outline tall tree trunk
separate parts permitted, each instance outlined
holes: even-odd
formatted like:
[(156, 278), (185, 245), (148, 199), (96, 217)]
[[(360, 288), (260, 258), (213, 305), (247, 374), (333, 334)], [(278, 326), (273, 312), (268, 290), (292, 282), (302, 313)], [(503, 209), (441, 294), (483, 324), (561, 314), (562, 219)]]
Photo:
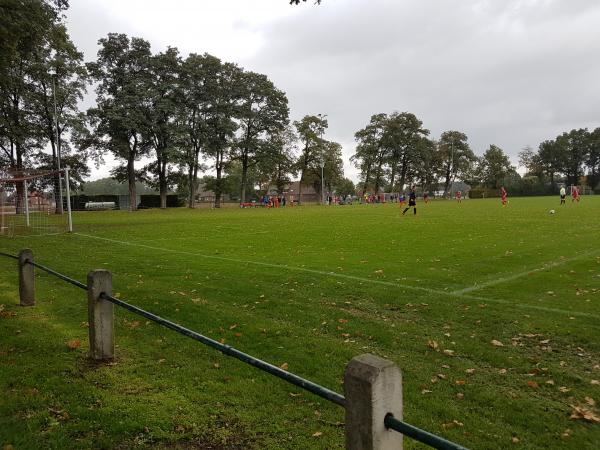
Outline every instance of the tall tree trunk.
[(215, 208), (220, 208), (221, 204), (221, 199), (222, 185), (221, 187), (222, 179), (222, 161), (223, 157), (222, 155), (222, 151), (218, 151), (216, 161), (216, 173), (215, 198)]
[(135, 152), (130, 151), (127, 163), (128, 187), (129, 193), (130, 207), (130, 211), (137, 211), (137, 197), (136, 188), (135, 169), (134, 164), (135, 156), (134, 158)]
[(393, 163), (392, 168), (390, 179), (390, 191), (392, 191), (392, 193), (394, 189), (395, 175), (396, 177), (397, 164)]
[(400, 190), (403, 190), (404, 186), (406, 182), (406, 175), (408, 170), (408, 166), (406, 156), (403, 156), (400, 174), (400, 178), (399, 182), (400, 186)]
[(193, 169), (193, 163), (191, 166), (189, 163), (189, 159), (188, 162), (188, 186), (189, 190), (188, 199), (188, 208), (194, 209), (195, 196), (195, 192)]
[(167, 180), (167, 173), (166, 175), (167, 166), (166, 162), (163, 158), (158, 160), (159, 172), (159, 183), (160, 205), (161, 209), (166, 209), (167, 205), (167, 193), (168, 189)]
[(242, 172), (241, 187), (241, 191), (240, 202), (245, 204), (246, 200), (246, 187), (247, 183), (248, 165), (248, 156), (247, 149), (244, 148), (242, 158)]
[(450, 164), (448, 164), (445, 175), (444, 192), (444, 196), (445, 198), (448, 194), (450, 185), (451, 175), (451, 168)]
[(302, 170), (300, 180), (299, 178), (298, 191), (298, 205), (301, 205), (302, 195), (302, 184), (304, 177), (304, 170)]

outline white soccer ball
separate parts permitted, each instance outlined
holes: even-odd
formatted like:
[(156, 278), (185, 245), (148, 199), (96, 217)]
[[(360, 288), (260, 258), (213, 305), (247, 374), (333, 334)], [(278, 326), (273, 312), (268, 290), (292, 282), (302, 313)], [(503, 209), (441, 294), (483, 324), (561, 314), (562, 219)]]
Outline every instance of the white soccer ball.
[(548, 212), (551, 214), (555, 214), (555, 210), (553, 209)]

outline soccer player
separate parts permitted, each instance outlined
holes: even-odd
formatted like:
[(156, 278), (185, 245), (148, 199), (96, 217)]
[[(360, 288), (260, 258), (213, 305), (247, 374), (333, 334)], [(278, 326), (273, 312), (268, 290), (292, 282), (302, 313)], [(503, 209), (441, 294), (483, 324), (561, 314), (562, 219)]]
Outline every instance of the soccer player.
[(566, 190), (564, 186), (562, 186), (560, 190), (560, 205), (566, 205)]
[(401, 194), (399, 198), (399, 204), (400, 208), (402, 208), (406, 202), (406, 199), (405, 194)]
[(579, 194), (578, 187), (572, 184), (571, 189), (572, 202), (576, 202), (575, 201), (579, 202), (580, 198), (579, 199)]
[(408, 205), (404, 210), (402, 214), (404, 215), (412, 206), (414, 209), (414, 215), (418, 214), (417, 213), (416, 202), (416, 194), (414, 186), (412, 186), (409, 195), (409, 200)]
[(461, 191), (457, 191), (456, 195), (456, 199), (458, 203), (461, 203), (462, 199), (462, 193)]
[(504, 187), (503, 185), (501, 188), (501, 198), (502, 206), (506, 206), (507, 202), (507, 192)]

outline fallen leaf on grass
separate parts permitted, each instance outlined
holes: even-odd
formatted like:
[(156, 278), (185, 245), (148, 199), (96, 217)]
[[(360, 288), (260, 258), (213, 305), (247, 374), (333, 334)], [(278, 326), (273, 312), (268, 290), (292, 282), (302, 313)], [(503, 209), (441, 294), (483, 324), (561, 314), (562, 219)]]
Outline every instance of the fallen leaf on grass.
[(67, 346), (69, 349), (74, 350), (80, 347), (81, 347), (81, 341), (78, 339), (72, 339), (67, 342)]
[(571, 391), (571, 389), (564, 386), (560, 386), (562, 387), (559, 387), (559, 391), (563, 393), (567, 393)]
[(468, 374), (472, 374), (476, 371), (475, 370), (474, 368), (469, 368), (471, 369), (467, 369), (464, 371)]
[(544, 383), (551, 385), (554, 385), (555, 384), (553, 380), (548, 380)]
[(584, 399), (587, 404), (591, 406), (595, 406), (595, 402), (593, 398), (589, 397), (586, 396)]
[(236, 324), (234, 324), (230, 326), (229, 329), (229, 330), (233, 330), (234, 329), (239, 325)]
[(507, 369), (503, 369), (505, 368), (499, 370), (500, 375), (501, 374), (505, 374), (507, 373)]
[(438, 343), (434, 340), (428, 340), (427, 345), (428, 347), (432, 349), (437, 350), (439, 346), (438, 347)]
[(318, 437), (322, 436), (323, 433), (319, 431), (318, 431), (314, 433), (313, 432), (312, 437)]
[(572, 408), (570, 419), (575, 420), (583, 420), (594, 423), (600, 423), (600, 418), (595, 413), (584, 406), (578, 405), (580, 406), (570, 405)]
[(457, 399), (460, 400), (464, 399), (464, 394), (462, 393), (457, 393), (456, 396)]
[(593, 385), (600, 385), (600, 381), (596, 380), (592, 380), (589, 382)]
[(443, 351), (443, 353), (449, 356), (454, 356), (454, 351), (449, 349), (447, 349)]
[(465, 383), (465, 380), (456, 380), (455, 383), (457, 385), (465, 385), (466, 381)]
[(491, 343), (493, 346), (502, 347), (505, 345), (501, 342), (497, 340), (492, 340)]
[(511, 440), (513, 443), (518, 443), (520, 442), (519, 438), (515, 437), (512, 437)]
[(528, 381), (527, 384), (530, 387), (535, 389), (539, 388), (539, 386), (537, 382), (533, 381)]
[(422, 395), (433, 392), (430, 390), (424, 389), (421, 391), (421, 394), (424, 394)]
[(448, 429), (456, 427), (456, 426), (463, 427), (464, 425), (463, 423), (456, 420), (454, 420), (451, 422), (442, 424), (442, 426), (444, 429)]
[(279, 367), (283, 370), (287, 371), (289, 366), (287, 362), (285, 363), (284, 363)]
[(345, 319), (340, 318), (339, 320), (338, 318), (338, 322), (344, 324), (349, 322), (347, 321), (349, 320)]
[(71, 418), (68, 412), (64, 410), (51, 408), (49, 406), (48, 411), (51, 416), (52, 416), (59, 421), (67, 421)]

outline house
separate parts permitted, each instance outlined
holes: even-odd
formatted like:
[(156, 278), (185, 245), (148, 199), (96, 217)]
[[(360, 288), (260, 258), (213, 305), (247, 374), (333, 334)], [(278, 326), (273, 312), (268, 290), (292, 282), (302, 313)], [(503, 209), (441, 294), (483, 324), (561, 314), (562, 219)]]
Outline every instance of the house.
[[(302, 194), (301, 202), (311, 203), (315, 203), (320, 201), (320, 193), (315, 190), (313, 185), (302, 183)], [(299, 198), (298, 197), (300, 190), (300, 185), (299, 181), (294, 181), (285, 185), (283, 193), (289, 199), (293, 199), (294, 202), (298, 202)], [(268, 190), (268, 194), (277, 194), (277, 186), (271, 185)]]

